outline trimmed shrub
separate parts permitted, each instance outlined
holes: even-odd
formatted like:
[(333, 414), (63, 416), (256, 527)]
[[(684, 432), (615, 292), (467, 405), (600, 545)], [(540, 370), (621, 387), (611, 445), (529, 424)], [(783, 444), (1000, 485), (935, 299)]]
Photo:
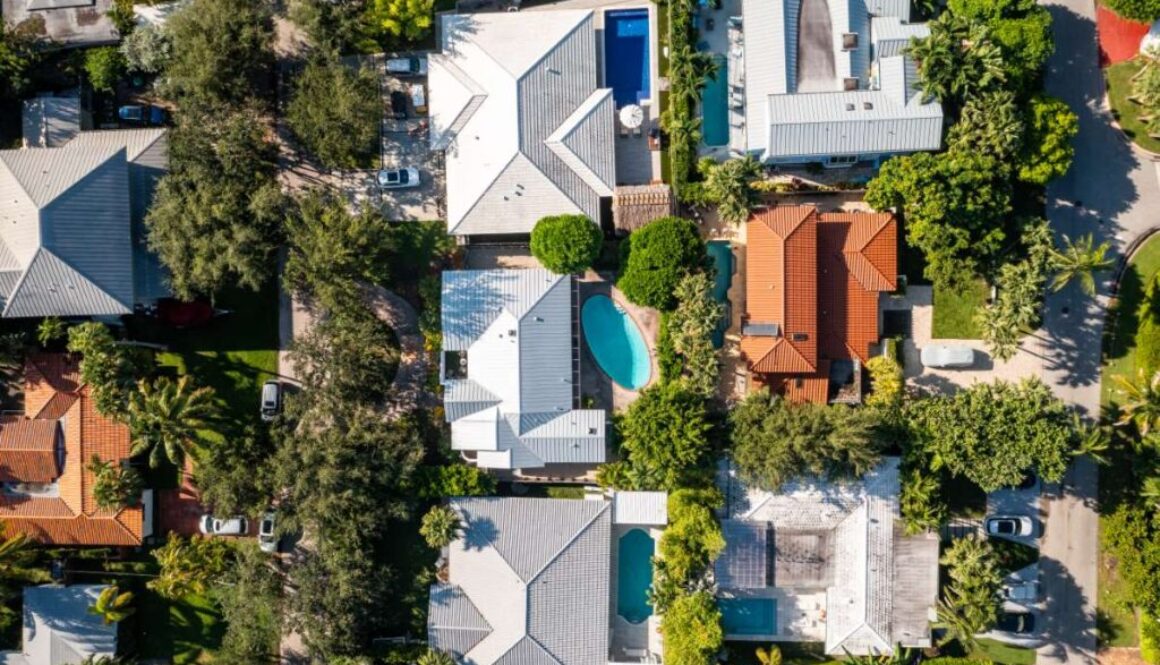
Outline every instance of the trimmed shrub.
[(1137, 347), (1137, 367), (1141, 368), (1146, 376), (1152, 375), (1156, 370), (1160, 369), (1160, 275), (1147, 286), (1144, 297), (1139, 307), (1137, 315), (1139, 323), (1136, 337)]
[(631, 234), (628, 239), (628, 249), (623, 271), (616, 285), (629, 300), (636, 304), (665, 311), (672, 309), (676, 303), (674, 292), (681, 279), (688, 274), (701, 268), (707, 260), (705, 245), (698, 232), (696, 224), (688, 220), (675, 217), (666, 217), (652, 222)]
[(1152, 665), (1160, 665), (1160, 622), (1147, 613), (1142, 613), (1140, 621), (1140, 642), (1141, 656), (1144, 661)]
[(1143, 22), (1151, 22), (1160, 17), (1160, 0), (1105, 0), (1104, 4), (1121, 17)]
[(532, 231), (530, 243), (531, 252), (546, 269), (558, 274), (568, 274), (582, 272), (593, 265), (601, 252), (603, 236), (600, 230), (592, 220), (582, 215), (557, 215), (540, 219)]

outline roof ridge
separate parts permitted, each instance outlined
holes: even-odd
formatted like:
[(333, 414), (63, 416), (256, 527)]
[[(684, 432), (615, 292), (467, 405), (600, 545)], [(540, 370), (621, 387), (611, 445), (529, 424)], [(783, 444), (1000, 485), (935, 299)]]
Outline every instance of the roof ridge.
[[(595, 12), (590, 9), (585, 10), (570, 10), (585, 13), (584, 18), (571, 26), (556, 42), (553, 47), (545, 52), (537, 59), (529, 64), (526, 70), (518, 75), (512, 74), (513, 78), (517, 84), (537, 67), (541, 63), (558, 50), (563, 42), (575, 34), (580, 27), (586, 22), (590, 21), (594, 23)], [(517, 115), (519, 111), (519, 100), (517, 95)], [(595, 27), (593, 24), (593, 30), (595, 33)]]
[[(452, 234), (469, 218), (474, 210), (480, 205), (487, 193), (495, 184), (498, 180), (508, 169), (517, 157), (524, 155), (518, 147), (511, 157), (502, 167), (498, 169), (495, 175), (482, 190), (482, 194), (473, 202), (472, 206), (465, 211), (453, 228), (450, 228), (448, 232)], [(528, 159), (529, 163), (532, 161)]]
[[(601, 508), (590, 519), (581, 526), (572, 537), (567, 540), (555, 554), (548, 558), (544, 565), (525, 582), (525, 594), (530, 585), (537, 580), (540, 575), (559, 558), (561, 554), (565, 551), (582, 535), (590, 529), (594, 522), (611, 509), (611, 503), (603, 500)], [(557, 499), (560, 501), (577, 501), (574, 499)]]

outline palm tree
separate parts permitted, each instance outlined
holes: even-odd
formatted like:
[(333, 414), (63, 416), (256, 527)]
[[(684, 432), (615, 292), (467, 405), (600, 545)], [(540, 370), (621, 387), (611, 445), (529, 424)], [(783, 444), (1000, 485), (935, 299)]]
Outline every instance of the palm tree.
[(757, 647), (755, 653), (757, 659), (760, 665), (781, 665), (783, 660), (781, 651), (777, 645), (771, 645), (767, 648), (763, 647)]
[(684, 141), (688, 141), (688, 145), (697, 145), (701, 138), (701, 120), (700, 116), (680, 118), (675, 117), (671, 114), (666, 114), (662, 119), (662, 125), (670, 140), (674, 144), (678, 144)]
[(454, 660), (449, 654), (432, 649), (429, 649), (418, 658), (416, 665), (454, 665)]
[(1110, 269), (1114, 264), (1114, 260), (1107, 257), (1111, 242), (1106, 241), (1096, 246), (1092, 234), (1087, 234), (1074, 242), (1064, 235), (1064, 249), (1053, 249), (1051, 253), (1051, 265), (1057, 271), (1052, 283), (1054, 291), (1061, 290), (1074, 280), (1078, 280), (1083, 291), (1090, 296), (1095, 296), (1096, 290), (1095, 273)]
[(718, 207), (718, 215), (722, 220), (737, 225), (747, 221), (754, 196), (749, 184), (761, 175), (761, 166), (751, 155), (743, 158), (733, 159), (715, 165), (709, 169), (705, 182), (705, 190)]
[(1131, 100), (1142, 107), (1139, 118), (1145, 123), (1146, 130), (1153, 136), (1160, 134), (1160, 49), (1153, 47), (1137, 56), (1141, 63), (1141, 68), (1132, 78), (1132, 93)]
[(1078, 413), (1073, 413), (1073, 429), (1078, 435), (1078, 444), (1072, 452), (1073, 456), (1086, 456), (1100, 464), (1107, 464), (1108, 460), (1105, 454), (1111, 445), (1111, 433), (1107, 427), (1097, 424), (1086, 424)]
[(1116, 424), (1123, 425), (1135, 424), (1141, 435), (1146, 437), (1154, 426), (1160, 425), (1160, 372), (1156, 372), (1149, 379), (1141, 369), (1134, 380), (1122, 375), (1114, 375), (1113, 379), (1119, 387), (1123, 398), (1120, 407), (1122, 412)]
[(95, 602), (89, 609), (89, 613), (99, 616), (105, 624), (117, 623), (132, 615), (136, 610), (131, 606), (135, 595), (131, 592), (121, 592), (115, 584), (102, 590)]
[(892, 651), (889, 655), (882, 655), (868, 654), (855, 656), (844, 648), (847, 657), (846, 662), (855, 665), (908, 665), (913, 658), (912, 650), (902, 647), (900, 643), (895, 645)]
[(201, 432), (215, 418), (217, 407), (212, 389), (208, 388), (191, 389), (188, 377), (182, 377), (175, 383), (164, 376), (151, 384), (143, 380), (138, 383), (137, 390), (131, 394), (127, 410), (127, 418), (133, 442), (131, 455), (135, 456), (148, 453), (150, 467), (157, 468), (164, 459), (180, 468), (186, 456), (196, 450), (202, 440)]
[(436, 504), (421, 520), (420, 533), (432, 549), (440, 549), (448, 545), (454, 538), (460, 526), (460, 519), (457, 513), (450, 507)]

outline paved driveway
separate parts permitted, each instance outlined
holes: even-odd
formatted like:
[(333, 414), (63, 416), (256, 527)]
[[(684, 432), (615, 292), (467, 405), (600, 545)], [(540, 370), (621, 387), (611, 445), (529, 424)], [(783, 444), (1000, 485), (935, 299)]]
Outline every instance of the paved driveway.
[[(1160, 209), (1160, 193), (1155, 164), (1132, 149), (1110, 123), (1110, 116), (1104, 105), (1104, 83), (1098, 64), (1093, 0), (1049, 0), (1043, 3), (1052, 13), (1056, 45), (1046, 78), (1047, 92), (1065, 100), (1079, 116), (1080, 130), (1075, 142), (1076, 158), (1071, 171), (1048, 189), (1048, 215), (1055, 232), (1075, 237), (1092, 232), (1099, 240), (1110, 239), (1119, 253), (1137, 236), (1155, 224), (1155, 211)], [(1051, 643), (1039, 650), (1039, 663), (1094, 663), (1096, 646), (1095, 619), (1098, 545), (1098, 518), (1095, 508), (1098, 474), (1095, 464), (1083, 459), (1071, 468), (1062, 486), (1048, 487), (1043, 504), (1046, 517), (1041, 545), (1041, 582), (1047, 598), (1044, 629)], [(1108, 285), (1105, 279), (1098, 300), (1086, 297), (1074, 286), (1048, 297), (1042, 336), (1045, 346), (1045, 361), (1042, 376), (1060, 398), (1092, 416), (1098, 415), (1101, 337)]]

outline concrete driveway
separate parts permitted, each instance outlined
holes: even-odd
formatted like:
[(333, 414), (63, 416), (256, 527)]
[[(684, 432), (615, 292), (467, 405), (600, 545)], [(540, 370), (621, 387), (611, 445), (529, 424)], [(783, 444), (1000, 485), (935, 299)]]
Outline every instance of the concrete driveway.
[[(1042, 3), (1051, 12), (1056, 46), (1046, 77), (1047, 92), (1066, 101), (1079, 118), (1080, 134), (1075, 138), (1076, 156), (1071, 171), (1048, 187), (1048, 217), (1055, 232), (1073, 237), (1091, 233), (1100, 240), (1111, 240), (1116, 252), (1122, 252), (1135, 238), (1157, 224), (1155, 211), (1160, 209), (1160, 192), (1155, 163), (1132, 148), (1112, 125), (1104, 100), (1104, 81), (1098, 65), (1094, 4), (1092, 0), (1048, 0)], [(1046, 517), (1041, 542), (1040, 579), (1046, 599), (1043, 628), (1051, 643), (1039, 649), (1039, 663), (1095, 663), (1096, 642), (1095, 622), (1098, 549), (1098, 518), (1096, 507), (1098, 472), (1095, 464), (1085, 459), (1074, 464), (1061, 486), (1047, 487), (1043, 506)], [(1098, 416), (1101, 337), (1108, 285), (1106, 278), (1096, 299), (1086, 297), (1076, 286), (1048, 296), (1043, 331), (1045, 354), (1042, 378), (1060, 398), (1092, 417)]]
[[(414, 167), (420, 171), (420, 187), (381, 191), (379, 201), (383, 214), (391, 221), (426, 221), (444, 218), (443, 205), (443, 193), (445, 189), (445, 173), (443, 153), (430, 150), (428, 122), (425, 110), (415, 108), (410, 92), (411, 86), (423, 86), (426, 97), (426, 77), (396, 77), (385, 72), (385, 59), (379, 62), (385, 114), (381, 136), (382, 169)], [(392, 116), (392, 92), (397, 98), (406, 100), (406, 118), (397, 119)]]

